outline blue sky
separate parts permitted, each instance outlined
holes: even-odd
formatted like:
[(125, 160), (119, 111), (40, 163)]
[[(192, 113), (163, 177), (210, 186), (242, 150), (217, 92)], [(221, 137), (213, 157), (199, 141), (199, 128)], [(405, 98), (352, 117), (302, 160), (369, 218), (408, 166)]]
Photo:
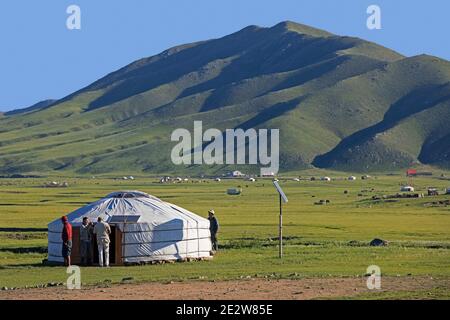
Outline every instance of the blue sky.
[[(337, 34), (355, 36), (379, 43), (409, 56), (424, 53), (438, 56), (450, 60), (449, 22), (450, 10), (450, 1), (444, 0), (413, 1), (401, 0), (235, 0), (222, 1), (218, 0), (126, 0), (57, 0), (3, 0), (0, 4), (0, 111), (28, 106), (46, 98), (60, 98), (137, 59), (155, 54), (175, 45), (224, 36), (249, 25), (271, 26), (281, 21), (290, 20), (324, 29)], [(66, 27), (66, 8), (73, 3), (81, 7), (82, 13), (82, 29), (69, 31)], [(366, 8), (372, 4), (380, 5), (382, 12), (382, 30), (368, 30), (366, 26)]]

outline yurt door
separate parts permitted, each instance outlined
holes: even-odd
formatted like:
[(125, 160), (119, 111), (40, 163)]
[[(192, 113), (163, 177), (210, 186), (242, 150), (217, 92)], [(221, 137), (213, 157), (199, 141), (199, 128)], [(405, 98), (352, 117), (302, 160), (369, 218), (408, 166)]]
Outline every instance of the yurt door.
[(80, 240), (80, 228), (78, 227), (73, 227), (72, 230), (72, 247), (71, 260), (72, 264), (80, 264), (81, 262), (80, 245), (79, 246)]

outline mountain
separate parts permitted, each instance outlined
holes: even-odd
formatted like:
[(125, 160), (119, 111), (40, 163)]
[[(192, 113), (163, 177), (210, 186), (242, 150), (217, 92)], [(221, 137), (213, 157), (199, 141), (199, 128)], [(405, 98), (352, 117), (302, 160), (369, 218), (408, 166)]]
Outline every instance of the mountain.
[(9, 116), (10, 116), (27, 113), (29, 112), (36, 111), (46, 108), (58, 101), (53, 99), (47, 99), (49, 100), (44, 100), (37, 103), (29, 107), (19, 109), (15, 109), (11, 111), (5, 112), (4, 115)]
[(45, 172), (56, 170), (80, 173), (142, 172), (153, 173), (220, 173), (230, 168), (226, 166), (174, 166), (169, 158), (174, 144), (170, 139), (171, 132), (178, 127), (192, 130), (194, 121), (201, 120), (205, 128), (280, 128), (281, 170), (293, 170), (311, 167), (366, 171), (400, 169), (416, 163), (450, 167), (450, 62), (428, 55), (405, 57), (389, 49), (358, 38), (338, 36), (321, 30), (292, 22), (283, 22), (270, 28), (250, 26), (222, 38), (178, 46), (151, 57), (139, 60), (58, 101), (32, 112), (11, 114), (0, 117), (0, 173)]
[(4, 110), (11, 110), (11, 108), (5, 107), (0, 107), (0, 117), (4, 115), (6, 111), (1, 111)]

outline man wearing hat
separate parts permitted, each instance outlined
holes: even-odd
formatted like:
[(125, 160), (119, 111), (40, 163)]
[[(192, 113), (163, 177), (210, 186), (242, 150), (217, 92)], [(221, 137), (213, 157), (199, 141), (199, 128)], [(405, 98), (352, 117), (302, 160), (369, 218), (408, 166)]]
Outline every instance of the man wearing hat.
[(208, 211), (208, 219), (210, 222), (210, 231), (212, 244), (212, 248), (213, 252), (219, 251), (218, 250), (218, 245), (217, 234), (219, 230), (219, 223), (215, 215), (215, 211), (212, 209)]
[(62, 255), (64, 259), (64, 262), (65, 266), (71, 266), (71, 261), (72, 239), (72, 225), (68, 222), (68, 218), (64, 215), (61, 219), (61, 220), (63, 224), (62, 237)]

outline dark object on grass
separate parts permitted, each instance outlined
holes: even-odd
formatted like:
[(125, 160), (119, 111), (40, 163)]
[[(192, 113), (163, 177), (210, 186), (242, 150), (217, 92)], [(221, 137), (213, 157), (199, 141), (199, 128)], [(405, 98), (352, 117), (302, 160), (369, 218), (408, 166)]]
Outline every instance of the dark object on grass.
[(124, 277), (122, 280), (122, 282), (129, 282), (134, 281), (134, 277)]
[(325, 205), (330, 204), (330, 200), (321, 200), (318, 202), (313, 203), (316, 205)]
[(375, 238), (377, 239), (375, 239), (370, 242), (370, 246), (388, 246), (389, 242), (381, 239)]

